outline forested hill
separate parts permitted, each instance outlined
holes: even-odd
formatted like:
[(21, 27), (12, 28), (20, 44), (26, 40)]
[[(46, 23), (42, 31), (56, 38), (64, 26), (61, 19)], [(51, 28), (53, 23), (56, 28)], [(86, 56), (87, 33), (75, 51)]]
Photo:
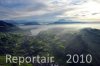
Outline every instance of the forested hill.
[(17, 26), (10, 23), (8, 23), (4, 21), (0, 20), (0, 32), (4, 32), (13, 31), (19, 29)]
[[(93, 61), (94, 63), (88, 65), (88, 64), (85, 65), (84, 63), (83, 66), (96, 66), (100, 65), (99, 61), (100, 63), (100, 30), (98, 29), (86, 28), (78, 30), (72, 29), (65, 29), (67, 28), (63, 29), (58, 29), (58, 28), (56, 29), (52, 29), (42, 32), (38, 35), (38, 38), (48, 43), (49, 45), (50, 43), (50, 45), (52, 49), (51, 49), (55, 56), (56, 57), (60, 58), (62, 61), (62, 62), (66, 60), (64, 56), (66, 56), (68, 54), (73, 54), (71, 55), (76, 54), (80, 54), (78, 55), (82, 54), (86, 55), (87, 54), (91, 54), (93, 57)], [(71, 66), (79, 66), (79, 64), (71, 64)]]
[[(49, 29), (45, 31), (40, 32), (37, 36), (27, 36), (19, 34), (5, 33), (0, 32), (0, 55), (2, 56), (6, 54), (16, 55), (27, 56), (46, 55), (48, 55), (49, 54), (55, 57), (56, 62), (59, 63), (59, 66), (100, 66), (100, 30), (98, 29), (87, 28), (83, 29), (78, 29), (78, 30), (66, 28), (52, 28), (54, 29)], [(83, 63), (85, 64), (66, 64), (66, 59), (67, 61), (66, 55), (68, 54), (72, 54), (70, 55), (76, 54), (80, 55), (82, 54), (84, 55), (91, 54), (93, 58), (93, 62), (89, 64)], [(40, 66), (42, 65), (41, 64), (34, 65), (34, 64), (30, 66)], [(42, 66), (44, 66), (46, 66), (43, 64)], [(45, 65), (47, 66), (51, 66), (49, 65)], [(17, 64), (13, 65), (14, 66)], [(3, 64), (5, 64), (4, 62)], [(23, 66), (25, 66), (24, 64)]]

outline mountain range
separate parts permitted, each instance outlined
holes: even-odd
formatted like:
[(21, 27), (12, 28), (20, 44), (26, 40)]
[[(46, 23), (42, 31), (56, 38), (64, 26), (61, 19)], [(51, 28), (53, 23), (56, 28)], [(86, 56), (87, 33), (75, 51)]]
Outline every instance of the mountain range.
[(100, 22), (81, 22), (69, 20), (61, 19), (55, 22), (49, 24), (100, 24)]
[(59, 24), (100, 24), (100, 22), (82, 22), (69, 20), (61, 19), (57, 20), (59, 21), (51, 22), (43, 22), (33, 21), (35, 20), (31, 21), (29, 21), (25, 20), (27, 21), (23, 20), (15, 20), (17, 21), (13, 20), (3, 20), (6, 22), (11, 23), (15, 25), (44, 25), (42, 24), (46, 25)]

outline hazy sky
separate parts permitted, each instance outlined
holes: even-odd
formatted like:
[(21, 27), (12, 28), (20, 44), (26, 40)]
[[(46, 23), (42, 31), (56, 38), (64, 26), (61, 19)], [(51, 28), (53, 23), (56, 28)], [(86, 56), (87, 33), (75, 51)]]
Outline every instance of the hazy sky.
[(44, 21), (48, 21), (60, 19), (72, 20), (85, 22), (99, 22), (100, 20), (100, 0), (0, 0), (0, 19), (7, 20), (33, 20)]

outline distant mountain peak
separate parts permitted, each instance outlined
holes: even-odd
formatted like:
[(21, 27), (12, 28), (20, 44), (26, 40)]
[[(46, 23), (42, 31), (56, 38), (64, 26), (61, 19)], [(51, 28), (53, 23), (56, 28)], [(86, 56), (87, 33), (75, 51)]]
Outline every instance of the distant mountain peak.
[(78, 23), (80, 22), (75, 22), (71, 20), (69, 20), (61, 19), (51, 24), (69, 24)]
[(64, 19), (61, 19), (56, 22), (68, 22)]

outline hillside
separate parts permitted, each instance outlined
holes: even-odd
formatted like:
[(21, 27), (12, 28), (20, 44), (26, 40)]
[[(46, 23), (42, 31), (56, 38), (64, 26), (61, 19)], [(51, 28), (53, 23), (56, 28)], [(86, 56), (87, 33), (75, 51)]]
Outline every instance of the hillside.
[(40, 32), (40, 34), (36, 37), (46, 42), (50, 45), (52, 49), (51, 49), (56, 56), (57, 57), (63, 61), (64, 63), (65, 59), (65, 55), (70, 54), (77, 54), (81, 55), (82, 54), (86, 55), (87, 54), (91, 54), (93, 57), (93, 63), (89, 64), (70, 64), (70, 66), (81, 66), (79, 65), (88, 66), (96, 66), (100, 65), (99, 60), (100, 62), (100, 47), (99, 49), (100, 45), (100, 31), (99, 29), (95, 29), (87, 28), (78, 30), (72, 29), (65, 29), (67, 28), (61, 29), (56, 28), (54, 29), (50, 29), (46, 31)]
[(14, 31), (19, 29), (17, 26), (11, 23), (6, 23), (8, 22), (2, 21), (0, 19), (0, 32), (5, 32), (10, 31)]

